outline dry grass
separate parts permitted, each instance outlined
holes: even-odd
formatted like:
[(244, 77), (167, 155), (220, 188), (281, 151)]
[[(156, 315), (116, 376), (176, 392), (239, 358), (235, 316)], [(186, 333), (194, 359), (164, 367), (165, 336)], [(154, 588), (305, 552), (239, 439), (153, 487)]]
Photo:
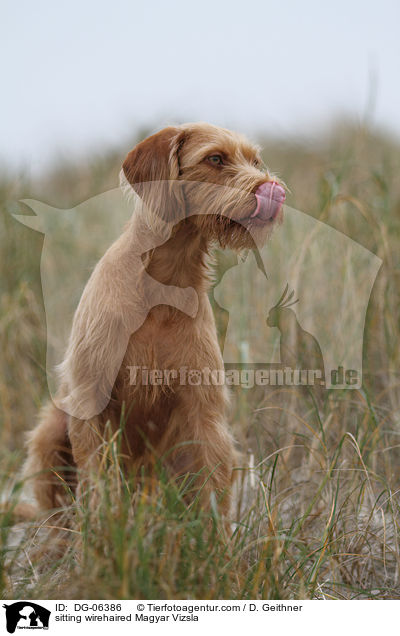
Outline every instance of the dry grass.
[[(86, 499), (73, 503), (73, 529), (63, 533), (62, 555), (47, 550), (49, 529), (31, 524), (13, 527), (9, 515), (2, 516), (0, 578), (4, 598), (46, 598), (400, 598), (399, 572), (398, 493), (400, 483), (399, 440), (400, 388), (399, 384), (400, 280), (400, 145), (366, 129), (342, 126), (312, 149), (296, 144), (266, 144), (265, 161), (283, 176), (292, 191), (288, 204), (322, 219), (377, 254), (383, 261), (369, 304), (364, 341), (364, 385), (361, 391), (327, 391), (319, 412), (308, 396), (288, 388), (236, 390), (232, 424), (244, 454), (238, 473), (237, 507), (231, 533), (219, 522), (217, 506), (210, 516), (184, 506), (182, 492), (167, 480), (160, 466), (158, 486), (142, 483), (139, 477), (122, 478), (116, 439), (104, 443), (105, 465), (96, 487), (102, 493), (95, 514), (89, 510)], [(9, 214), (22, 211), (16, 201), (25, 197), (43, 199), (58, 207), (71, 206), (116, 184), (122, 153), (76, 168), (64, 165), (40, 183), (30, 183), (22, 178), (4, 178), (0, 189), (1, 205), (0, 360), (1, 486), (6, 496), (13, 487), (15, 501), (20, 494), (17, 472), (23, 458), (23, 434), (33, 423), (36, 411), (47, 394), (45, 370), (45, 322), (39, 272), (41, 236), (15, 222)], [(226, 327), (226, 315), (214, 306), (221, 335)], [(65, 524), (64, 518), (50, 517), (44, 526)], [(217, 257), (221, 269), (225, 257)]]

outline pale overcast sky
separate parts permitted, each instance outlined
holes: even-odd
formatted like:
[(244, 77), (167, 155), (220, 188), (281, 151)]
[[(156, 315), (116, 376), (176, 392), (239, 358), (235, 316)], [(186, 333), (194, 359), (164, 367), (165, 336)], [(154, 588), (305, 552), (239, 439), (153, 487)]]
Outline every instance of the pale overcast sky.
[(280, 137), (290, 135), (311, 136), (338, 115), (346, 114), (360, 120), (369, 112), (374, 123), (400, 134), (400, 3), (396, 0), (337, 0), (328, 3), (317, 0), (204, 0), (196, 2), (178, 0), (158, 1), (99, 0), (58, 2), (51, 0), (2, 0), (0, 50), (1, 90), (0, 161), (37, 172), (59, 152), (75, 155), (130, 141), (139, 126), (159, 127), (171, 121), (205, 120), (249, 133), (262, 130)]

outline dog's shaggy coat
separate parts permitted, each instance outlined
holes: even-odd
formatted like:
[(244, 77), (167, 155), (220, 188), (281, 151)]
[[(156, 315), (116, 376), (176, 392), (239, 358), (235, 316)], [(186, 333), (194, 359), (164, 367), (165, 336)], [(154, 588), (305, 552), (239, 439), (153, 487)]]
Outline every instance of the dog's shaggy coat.
[[(60, 372), (60, 400), (42, 409), (38, 425), (29, 435), (25, 476), (33, 480), (35, 498), (41, 510), (65, 505), (65, 480), (73, 490), (98, 468), (106, 424), (116, 431), (123, 421), (122, 454), (126, 469), (150, 471), (155, 460), (161, 461), (174, 478), (195, 473), (194, 483), (203, 505), (208, 506), (212, 490), (220, 500), (222, 511), (228, 511), (230, 486), (235, 455), (234, 443), (226, 422), (228, 401), (226, 387), (213, 384), (179, 385), (179, 378), (172, 379), (167, 385), (142, 385), (140, 380), (131, 385), (129, 367), (178, 370), (183, 368), (221, 370), (223, 366), (213, 315), (207, 293), (210, 284), (207, 260), (212, 241), (237, 250), (263, 244), (280, 212), (265, 220), (253, 215), (257, 205), (256, 191), (273, 179), (262, 167), (258, 149), (240, 136), (227, 130), (200, 123), (167, 128), (138, 144), (128, 155), (123, 165), (124, 180), (141, 200), (123, 234), (109, 249), (97, 265), (85, 289), (75, 315), (68, 347)], [(165, 302), (160, 295), (160, 283), (166, 286)], [(62, 468), (72, 466), (79, 470), (67, 472)]]

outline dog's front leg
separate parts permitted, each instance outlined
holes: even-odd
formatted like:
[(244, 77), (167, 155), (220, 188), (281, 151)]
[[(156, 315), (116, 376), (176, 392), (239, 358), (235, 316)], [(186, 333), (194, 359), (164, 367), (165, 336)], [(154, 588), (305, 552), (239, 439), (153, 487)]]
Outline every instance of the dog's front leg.
[(179, 398), (179, 404), (172, 413), (168, 424), (168, 428), (157, 450), (175, 479), (185, 478), (185, 483), (190, 485), (184, 497), (189, 501), (197, 501), (203, 509), (210, 508), (213, 495), (221, 515), (229, 514), (232, 474), (236, 453), (233, 439), (225, 420), (224, 413), (226, 401), (224, 387), (186, 387), (182, 388)]

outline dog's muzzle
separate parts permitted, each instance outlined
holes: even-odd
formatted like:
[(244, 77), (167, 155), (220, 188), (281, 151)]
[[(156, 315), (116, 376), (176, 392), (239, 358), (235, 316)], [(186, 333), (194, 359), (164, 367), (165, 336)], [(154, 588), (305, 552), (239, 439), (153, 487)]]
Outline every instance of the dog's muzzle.
[(273, 180), (260, 185), (255, 192), (257, 203), (255, 211), (251, 216), (251, 219), (253, 223), (265, 224), (267, 221), (271, 221), (275, 219), (280, 211), (285, 200), (285, 192), (283, 187)]

